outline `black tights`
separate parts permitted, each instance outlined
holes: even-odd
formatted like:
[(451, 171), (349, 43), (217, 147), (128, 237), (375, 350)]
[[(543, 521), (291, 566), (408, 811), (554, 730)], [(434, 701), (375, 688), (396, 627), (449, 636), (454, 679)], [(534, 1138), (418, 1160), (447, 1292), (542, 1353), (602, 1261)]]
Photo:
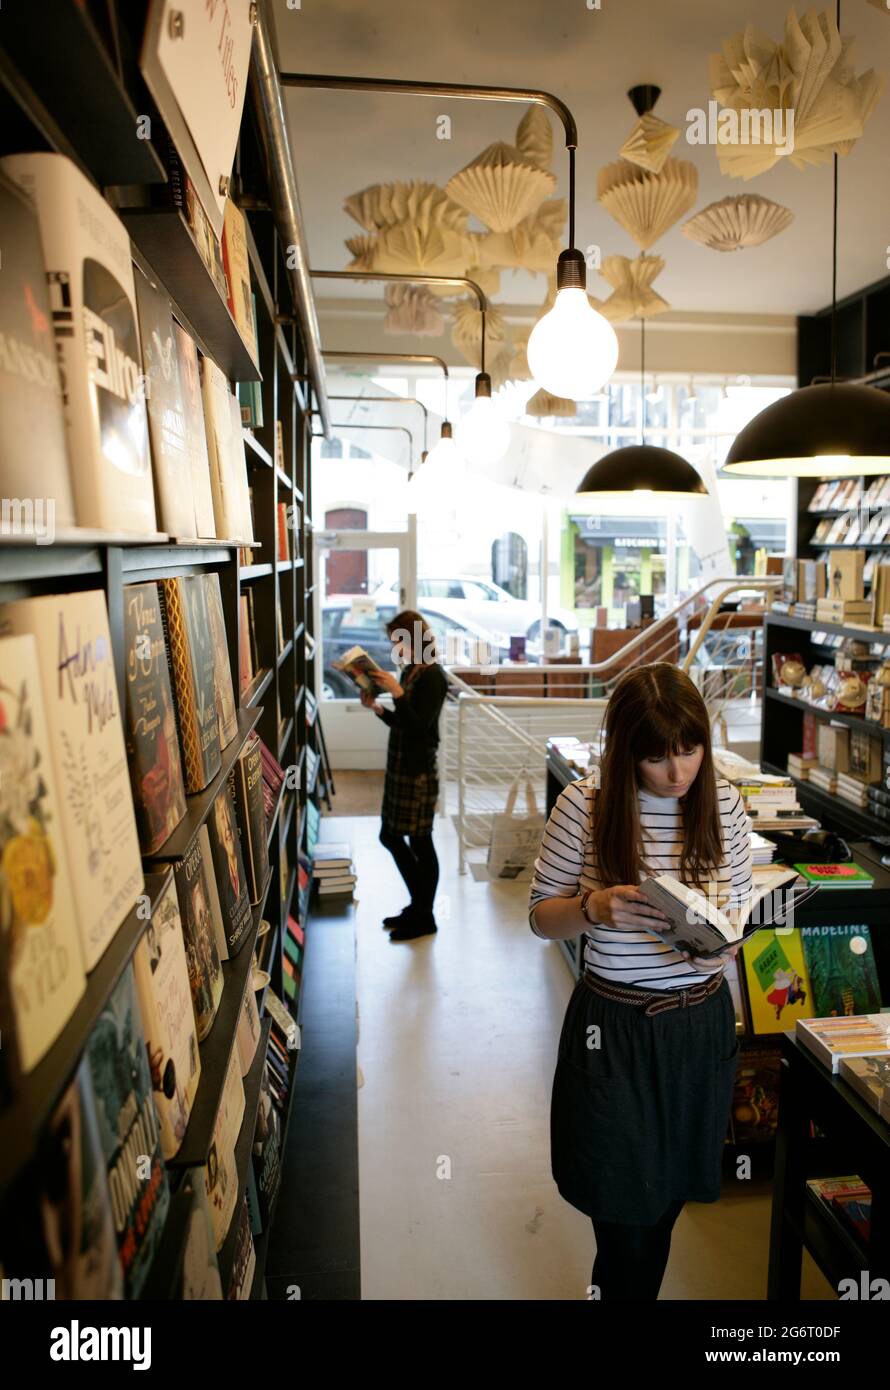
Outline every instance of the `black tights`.
[(671, 1203), (661, 1218), (653, 1225), (643, 1226), (620, 1223), (593, 1221), (597, 1249), (590, 1282), (599, 1289), (599, 1297), (604, 1301), (653, 1301), (657, 1299), (669, 1257), (672, 1229), (684, 1203), (678, 1199)]
[(410, 894), (412, 907), (421, 912), (431, 913), (439, 877), (439, 864), (431, 834), (405, 836), (389, 829), (385, 825), (381, 828), (379, 840), (391, 854)]

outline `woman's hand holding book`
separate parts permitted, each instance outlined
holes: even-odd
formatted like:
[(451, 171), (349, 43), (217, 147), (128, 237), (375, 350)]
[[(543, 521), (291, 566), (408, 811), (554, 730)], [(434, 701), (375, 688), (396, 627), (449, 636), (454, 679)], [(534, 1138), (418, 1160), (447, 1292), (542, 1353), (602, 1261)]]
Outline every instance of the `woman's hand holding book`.
[(656, 923), (665, 923), (667, 919), (664, 914), (650, 904), (637, 887), (630, 885), (618, 885), (596, 891), (589, 896), (588, 919), (614, 928), (632, 930), (653, 930)]

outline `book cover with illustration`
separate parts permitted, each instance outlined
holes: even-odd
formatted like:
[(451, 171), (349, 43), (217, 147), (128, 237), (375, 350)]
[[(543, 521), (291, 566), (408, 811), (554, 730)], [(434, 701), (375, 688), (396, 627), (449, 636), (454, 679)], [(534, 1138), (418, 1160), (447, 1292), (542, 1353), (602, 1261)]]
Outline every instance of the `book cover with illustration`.
[(146, 583), (124, 586), (124, 624), (126, 675), (126, 747), (141, 849), (148, 857), (163, 845), (186, 813), (185, 791), (167, 653), (157, 584)]
[(227, 955), (231, 957), (235, 956), (249, 936), (252, 923), (251, 903), (234, 806), (228, 785), (221, 788), (214, 801), (207, 824), (216, 889), (222, 914)]
[(21, 1213), (29, 1228), (40, 1227), (45, 1265), (55, 1282), (54, 1297), (58, 1300), (96, 1300), (119, 1299), (124, 1295), (124, 1280), (115, 1233), (112, 1205), (89, 1064), (85, 1057), (54, 1111), (38, 1148), (36, 1162), (39, 1216), (35, 1222), (31, 1211)]
[(233, 688), (226, 627), (222, 603), (219, 577), (215, 572), (198, 576), (205, 587), (205, 600), (210, 626), (210, 632), (213, 652), (214, 679), (221, 748), (226, 747), (236, 735), (238, 726), (237, 711)]
[(134, 954), (134, 970), (153, 1090), (160, 1124), (163, 1154), (166, 1161), (176, 1155), (185, 1134), (201, 1072), (197, 1032), (192, 1002), (183, 928), (172, 874), (166, 887), (155, 905), (145, 933)]
[(99, 1124), (99, 1132), (106, 1163), (118, 1251), (124, 1278), (124, 1291), (127, 1298), (139, 1298), (161, 1241), (170, 1197), (133, 970), (128, 966), (104, 1007), (90, 1037), (87, 1048)]
[(263, 795), (263, 762), (259, 739), (251, 736), (240, 753), (234, 769), (234, 790), (238, 821), (241, 832), (244, 857), (250, 884), (250, 900), (255, 905), (260, 902), (269, 870), (269, 861), (267, 841), (268, 832)]
[(43, 702), (63, 830), (85, 970), (92, 970), (145, 887), (119, 703), (114, 654), (111, 643), (105, 597), (101, 589), (88, 589), (80, 592), (36, 597), (5, 604), (0, 609), (0, 635), (30, 633), (35, 637)]
[(213, 1134), (211, 1147), (205, 1167), (205, 1181), (214, 1229), (217, 1251), (221, 1248), (226, 1238), (237, 1203), (239, 1181), (234, 1156), (235, 1147), (245, 1110), (245, 1099), (237, 1048), (232, 1048)]
[(195, 533), (199, 538), (208, 539), (216, 537), (213, 503), (197, 351), (194, 339), (174, 320), (174, 335), (182, 394), (185, 443), (191, 481)]
[[(0, 456), (3, 460), (3, 492), (7, 498), (32, 499), (30, 517), (26, 509), (22, 514), (23, 530), (53, 540), (49, 528), (72, 527), (75, 523), (73, 491), (68, 461), (62, 392), (38, 221), (31, 203), (15, 183), (0, 174), (0, 223), (3, 227), (3, 255), (0, 282)], [(23, 438), (30, 447), (22, 448)]]
[[(0, 1052), (7, 1100), (15, 1086), (14, 1074), (20, 1069), (28, 1072), (39, 1062), (62, 1031), (85, 990), (85, 977), (80, 940), (71, 908), (73, 890), (60, 813), (60, 803), (43, 705), (36, 645), (32, 635), (0, 638), (0, 939), (5, 1007), (14, 1021), (14, 1035), (4, 1032)], [(5, 1017), (2, 1024), (13, 1030), (13, 1023)]]
[(881, 1007), (880, 987), (872, 937), (867, 923), (854, 924), (829, 924), (805, 926), (800, 929), (806, 963), (813, 991), (815, 1016), (847, 1015), (877, 1013)]
[(134, 274), (145, 383), (158, 528), (178, 540), (196, 537), (195, 512), (191, 488), (191, 469), (188, 455), (184, 405), (170, 300), (136, 268)]
[(153, 535), (157, 529), (130, 239), (124, 225), (93, 183), (65, 155), (41, 152), (9, 155), (0, 161), (1, 169), (33, 199), (39, 224), (58, 360), (62, 375), (68, 451), (78, 526)]
[(766, 928), (752, 935), (742, 949), (749, 1008), (753, 1031), (758, 1034), (778, 1033), (792, 1029), (798, 1019), (813, 1017), (816, 1012), (799, 930), (785, 931)]
[(206, 602), (206, 590), (199, 575), (166, 578), (158, 581), (165, 635), (176, 700), (179, 732), (188, 793), (203, 790), (221, 768), (219, 724), (217, 708), (213, 645)]
[(765, 1037), (751, 1037), (741, 1040), (738, 1065), (730, 1115), (730, 1136), (735, 1145), (774, 1139), (777, 1126), (779, 1097), (781, 1078), (781, 1048), (778, 1040)]
[(222, 1301), (223, 1294), (216, 1251), (215, 1233), (208, 1199), (203, 1168), (187, 1169), (184, 1187), (191, 1192), (193, 1199), (186, 1236), (180, 1283), (179, 1298), (185, 1301)]
[(212, 866), (205, 864), (199, 837), (195, 837), (183, 859), (175, 864), (174, 873), (185, 947), (189, 981), (198, 1039), (202, 1041), (211, 1030), (218, 1008), (224, 983), (212, 920), (210, 890), (207, 879), (208, 868), (212, 874)]

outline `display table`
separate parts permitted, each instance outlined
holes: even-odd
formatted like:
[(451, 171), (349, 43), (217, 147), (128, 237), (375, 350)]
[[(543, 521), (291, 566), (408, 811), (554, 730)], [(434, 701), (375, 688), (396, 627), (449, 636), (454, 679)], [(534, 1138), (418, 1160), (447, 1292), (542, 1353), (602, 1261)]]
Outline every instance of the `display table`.
[[(890, 1278), (890, 1127), (841, 1078), (833, 1075), (788, 1032), (782, 1038), (782, 1078), (776, 1146), (767, 1299), (774, 1301), (800, 1302), (802, 1251), (805, 1246), (835, 1290), (841, 1279), (854, 1279), (860, 1300), (875, 1292), (869, 1281)], [(867, 1251), (806, 1186), (807, 1178), (857, 1174), (872, 1190), (871, 1238)], [(811, 1121), (822, 1133), (813, 1138)]]

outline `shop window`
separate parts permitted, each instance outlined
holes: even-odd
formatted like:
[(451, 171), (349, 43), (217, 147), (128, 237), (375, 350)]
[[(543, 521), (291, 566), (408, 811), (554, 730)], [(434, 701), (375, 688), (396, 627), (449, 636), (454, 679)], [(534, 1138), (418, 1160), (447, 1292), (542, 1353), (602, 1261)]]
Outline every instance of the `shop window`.
[(492, 578), (496, 584), (518, 599), (528, 599), (528, 547), (523, 537), (510, 531), (493, 542), (491, 553)]

